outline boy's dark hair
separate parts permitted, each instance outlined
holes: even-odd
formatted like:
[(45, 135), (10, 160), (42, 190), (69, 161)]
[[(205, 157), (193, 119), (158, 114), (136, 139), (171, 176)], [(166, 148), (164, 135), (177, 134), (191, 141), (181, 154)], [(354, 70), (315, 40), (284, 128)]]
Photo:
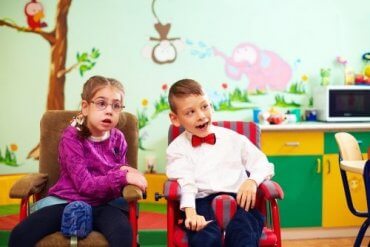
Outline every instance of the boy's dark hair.
[(170, 88), (168, 98), (169, 105), (172, 112), (176, 113), (176, 106), (174, 102), (174, 98), (181, 98), (186, 97), (192, 95), (203, 95), (205, 94), (203, 90), (201, 85), (196, 81), (191, 79), (183, 79), (174, 83)]

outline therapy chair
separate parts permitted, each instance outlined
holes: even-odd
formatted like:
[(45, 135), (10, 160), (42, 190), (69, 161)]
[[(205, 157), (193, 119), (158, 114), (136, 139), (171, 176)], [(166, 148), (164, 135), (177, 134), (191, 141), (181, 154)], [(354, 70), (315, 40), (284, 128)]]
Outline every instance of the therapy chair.
[[(344, 132), (340, 132), (335, 134), (335, 138), (338, 145), (339, 151), (339, 156), (340, 172), (344, 189), (347, 205), (352, 214), (356, 216), (366, 218), (361, 227), (356, 238), (354, 246), (356, 247), (361, 245), (362, 240), (370, 222), (369, 216), (370, 200), (370, 175), (368, 170), (370, 165), (369, 160), (367, 165), (363, 165), (367, 162), (363, 160), (361, 150), (359, 144), (355, 138), (355, 137), (348, 133)], [(351, 194), (346, 171), (350, 171), (363, 174), (365, 185), (367, 204), (368, 211), (364, 212), (358, 211), (354, 206)], [(348, 162), (348, 167), (343, 165)]]
[[(283, 192), (280, 185), (270, 180), (265, 180), (258, 188), (257, 194), (256, 207), (266, 218), (262, 235), (259, 242), (260, 246), (281, 246), (281, 239), (280, 220), (277, 199), (283, 199)], [(183, 247), (188, 246), (186, 234), (182, 227), (181, 213), (179, 208), (180, 188), (176, 180), (168, 180), (164, 185), (163, 194), (155, 193), (156, 201), (163, 197), (167, 198), (167, 247)], [(235, 199), (229, 195), (223, 194), (215, 197), (212, 203), (212, 206), (215, 213), (216, 219), (222, 230), (226, 229), (227, 225), (235, 213), (237, 206)], [(230, 121), (219, 121), (212, 124), (231, 129), (245, 136), (258, 147), (260, 147), (260, 131), (259, 126), (252, 122)], [(170, 143), (180, 134), (185, 130), (171, 125), (169, 129), (168, 143)]]
[[(30, 200), (34, 202), (46, 196), (48, 189), (55, 184), (59, 176), (58, 149), (59, 140), (62, 132), (70, 123), (71, 119), (79, 112), (73, 111), (54, 110), (48, 111), (42, 117), (40, 125), (40, 148), (39, 173), (31, 174), (25, 176), (18, 180), (11, 189), (9, 195), (12, 198), (21, 198), (20, 213), (20, 220), (24, 219), (28, 216), (30, 208)], [(135, 116), (126, 112), (122, 112), (117, 127), (124, 133), (128, 146), (127, 156), (128, 162), (132, 167), (137, 168), (138, 142), (138, 124)], [(137, 200), (142, 199), (143, 195), (138, 187), (131, 185), (126, 185), (122, 192), (123, 197), (129, 202), (129, 219), (133, 233), (133, 246), (137, 246), (136, 242), (138, 229), (137, 222)], [(64, 237), (60, 232), (56, 232), (45, 237), (38, 242), (36, 246), (69, 246), (70, 242), (69, 238)], [(86, 238), (78, 241), (78, 246), (108, 246), (108, 242), (100, 232), (92, 231)]]

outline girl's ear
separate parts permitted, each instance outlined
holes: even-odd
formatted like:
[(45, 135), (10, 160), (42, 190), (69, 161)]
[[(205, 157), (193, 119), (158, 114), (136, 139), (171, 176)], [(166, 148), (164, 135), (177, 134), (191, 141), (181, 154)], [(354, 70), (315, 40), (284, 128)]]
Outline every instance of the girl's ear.
[(82, 100), (81, 105), (81, 111), (83, 115), (83, 116), (87, 116), (88, 114), (88, 108), (89, 104), (86, 100)]
[(180, 127), (180, 123), (176, 114), (172, 112), (170, 112), (169, 115), (170, 120), (173, 125), (177, 127)]

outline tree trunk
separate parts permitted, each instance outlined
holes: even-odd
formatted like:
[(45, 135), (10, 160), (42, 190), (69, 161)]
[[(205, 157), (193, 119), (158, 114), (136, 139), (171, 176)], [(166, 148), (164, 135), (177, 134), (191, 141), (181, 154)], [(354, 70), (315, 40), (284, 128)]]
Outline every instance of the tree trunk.
[(65, 75), (58, 78), (58, 72), (64, 70), (65, 68), (67, 49), (67, 32), (68, 28), (67, 23), (67, 18), (70, 5), (72, 0), (60, 0), (57, 8), (56, 23), (54, 34), (55, 40), (54, 42), (50, 42), (51, 48), (51, 57), (49, 79), (49, 86), (47, 100), (47, 110), (60, 110), (64, 109), (64, 95), (65, 79)]

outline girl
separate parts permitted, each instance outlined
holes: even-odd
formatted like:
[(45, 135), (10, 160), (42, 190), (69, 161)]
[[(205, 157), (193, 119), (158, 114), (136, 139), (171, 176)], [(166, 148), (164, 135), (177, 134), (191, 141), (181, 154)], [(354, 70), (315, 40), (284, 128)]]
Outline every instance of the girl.
[(43, 200), (46, 205), (32, 214), (13, 229), (9, 241), (9, 246), (33, 246), (45, 236), (60, 230), (63, 211), (68, 202), (75, 201), (83, 201), (91, 205), (93, 210), (93, 229), (102, 233), (108, 241), (110, 246), (131, 246), (132, 238), (127, 212), (115, 206), (123, 187), (128, 184), (136, 185), (144, 192), (148, 184), (145, 178), (140, 172), (126, 164), (127, 143), (122, 132), (115, 128), (118, 122), (120, 113), (124, 107), (124, 89), (121, 83), (116, 80), (99, 76), (93, 76), (84, 84), (82, 94), (81, 113), (63, 133), (59, 145), (60, 177), (56, 184), (49, 189), (48, 196)]

